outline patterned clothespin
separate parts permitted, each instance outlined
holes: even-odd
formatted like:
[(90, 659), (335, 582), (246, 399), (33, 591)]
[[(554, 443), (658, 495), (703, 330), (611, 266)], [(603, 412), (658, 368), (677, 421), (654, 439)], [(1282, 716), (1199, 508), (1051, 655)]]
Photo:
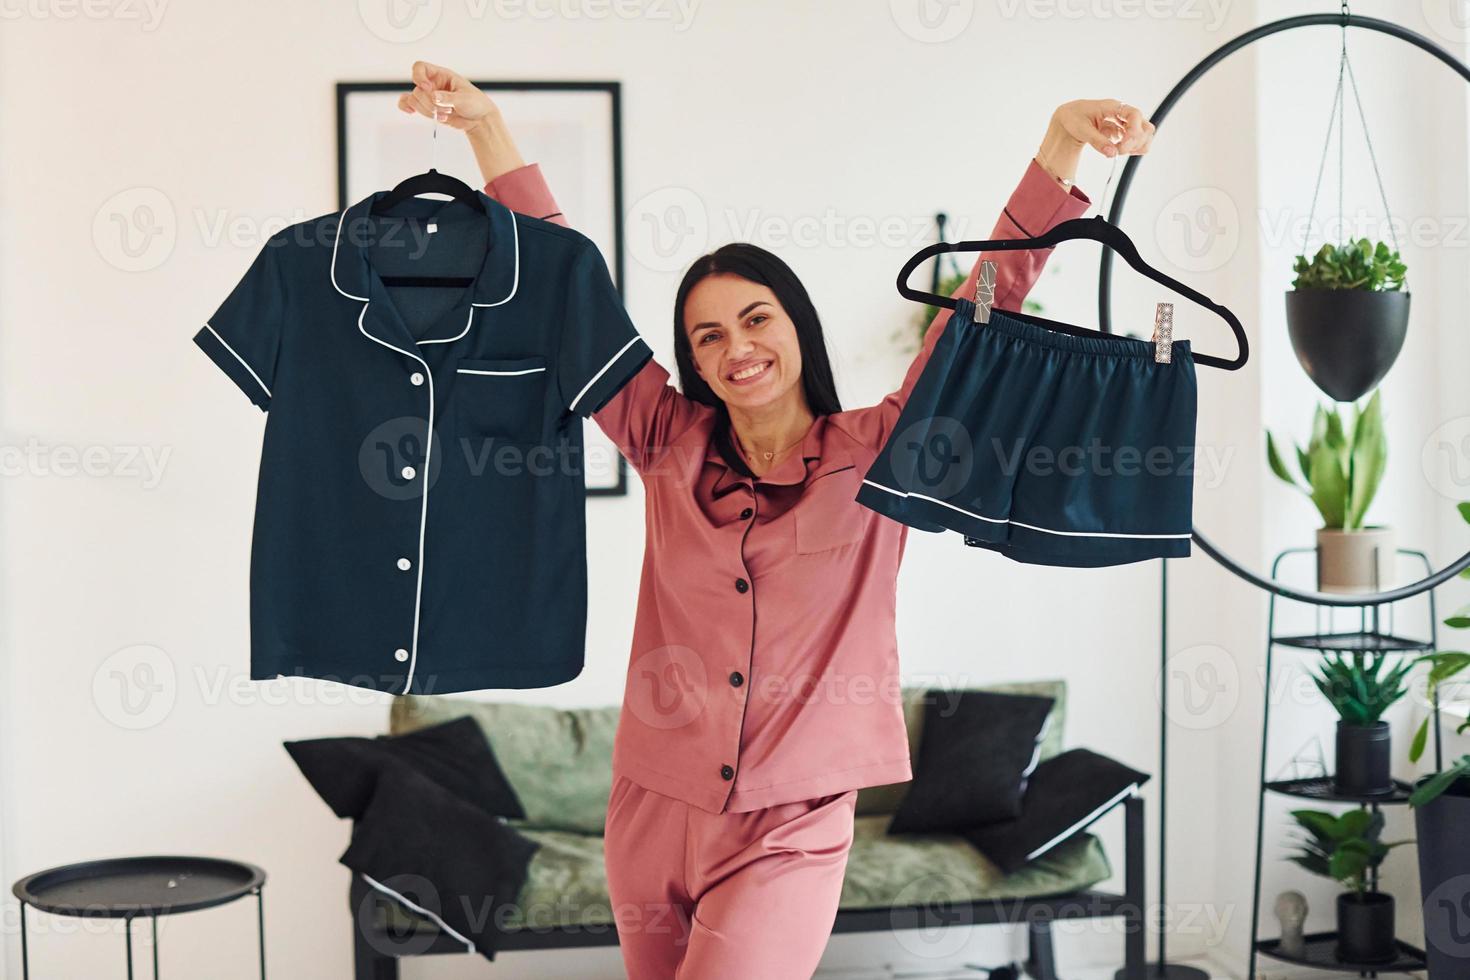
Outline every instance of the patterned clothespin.
[(1156, 315), (1153, 336), (1153, 342), (1155, 346), (1154, 358), (1157, 363), (1171, 363), (1172, 353), (1173, 304), (1161, 302), (1156, 304)]
[(980, 271), (977, 278), (974, 303), (976, 312), (975, 323), (988, 323), (993, 304), (996, 278), (996, 264), (992, 261), (986, 260), (981, 263)]

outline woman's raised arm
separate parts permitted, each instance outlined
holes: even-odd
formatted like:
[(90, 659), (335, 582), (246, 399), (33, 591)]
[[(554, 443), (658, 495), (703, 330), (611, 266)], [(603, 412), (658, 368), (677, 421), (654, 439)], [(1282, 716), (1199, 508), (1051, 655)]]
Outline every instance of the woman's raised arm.
[[(1062, 221), (1082, 216), (1092, 204), (1090, 198), (1072, 183), (1083, 147), (1090, 145), (1106, 156), (1146, 153), (1155, 128), (1135, 109), (1115, 100), (1081, 100), (1064, 104), (1054, 112), (1038, 153), (1030, 160), (988, 238), (1003, 239), (1039, 236)], [(953, 311), (941, 308), (927, 329), (920, 350), (908, 368), (900, 386), (877, 404), (841, 413), (840, 425), (859, 441), (877, 451), (885, 444)], [(1016, 312), (1041, 274), (1052, 249), (1034, 249), (1022, 251), (994, 251), (978, 255), (964, 283), (951, 295), (973, 298), (981, 262), (988, 260), (997, 265), (993, 307)]]
[[(452, 70), (420, 61), (413, 65), (414, 90), (399, 97), (400, 110), (430, 116), (437, 111), (439, 122), (465, 132), (485, 183), (484, 192), (513, 211), (570, 227), (536, 163), (526, 165), (496, 104), (486, 93)], [(651, 358), (592, 417), (634, 467), (644, 474), (665, 448), (707, 408), (686, 398), (672, 384), (668, 371)]]

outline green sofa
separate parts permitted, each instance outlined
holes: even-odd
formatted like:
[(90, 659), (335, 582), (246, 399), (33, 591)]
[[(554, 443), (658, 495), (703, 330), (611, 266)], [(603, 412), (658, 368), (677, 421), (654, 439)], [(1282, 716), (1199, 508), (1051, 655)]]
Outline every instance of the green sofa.
[[(1097, 837), (1083, 831), (1008, 876), (961, 837), (937, 834), (887, 835), (886, 829), (906, 790), (907, 783), (860, 789), (855, 828), (834, 933), (1015, 922), (1026, 924), (1031, 936), (1027, 971), (1039, 980), (1056, 977), (1050, 925), (1055, 918), (1125, 917), (1124, 965), (1134, 977), (1143, 978), (1143, 817), (1141, 797), (1122, 801), (1126, 824), (1125, 890), (1120, 894), (1093, 889), (1112, 875), (1112, 866)], [(504, 910), (501, 951), (615, 945), (617, 941), (604, 875), (601, 834), (611, 783), (612, 742), (619, 712), (617, 706), (571, 709), (445, 697), (396, 697), (390, 712), (390, 733), (400, 734), (469, 714), (481, 724), (504, 772), (520, 798), (526, 817), (509, 823), (540, 844), (515, 907)], [(401, 956), (464, 951), (464, 946), (438, 934), (432, 923), (382, 896), (354, 875), (351, 898), (357, 980), (395, 980)], [(1064, 681), (985, 686), (986, 690), (1050, 696), (1056, 701), (1041, 752), (1043, 760), (1061, 751), (1066, 705)], [(917, 759), (926, 687), (903, 689), (911, 751)]]

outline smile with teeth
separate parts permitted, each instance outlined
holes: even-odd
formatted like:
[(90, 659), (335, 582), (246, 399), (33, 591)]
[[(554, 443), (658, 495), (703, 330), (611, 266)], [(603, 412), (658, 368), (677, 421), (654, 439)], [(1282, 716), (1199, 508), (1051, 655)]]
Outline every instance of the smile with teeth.
[(766, 372), (771, 365), (772, 361), (764, 361), (740, 370), (729, 375), (730, 380), (737, 382), (747, 381), (756, 377)]

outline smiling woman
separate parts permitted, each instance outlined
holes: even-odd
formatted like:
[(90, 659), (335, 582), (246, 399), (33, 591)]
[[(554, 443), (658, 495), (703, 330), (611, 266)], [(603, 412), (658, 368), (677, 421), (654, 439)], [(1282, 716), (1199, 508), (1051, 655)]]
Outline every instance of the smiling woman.
[[(839, 404), (819, 318), (803, 285), (786, 263), (754, 245), (734, 243), (696, 261), (683, 278), (674, 307), (674, 349), (683, 389), (651, 358), (593, 416), (643, 478), (646, 506), (646, 548), (627, 681), (616, 734), (605, 844), (608, 883), (629, 975), (641, 978), (810, 976), (820, 959), (838, 907), (858, 788), (907, 781), (912, 777), (900, 691), (895, 621), (897, 574), (908, 528), (856, 503), (861, 476), (886, 442), (951, 313), (941, 310), (899, 387), (876, 405), (845, 410)], [(1153, 127), (1117, 100), (1087, 100), (1061, 106), (998, 220), (991, 238), (1031, 237), (1086, 211), (1091, 201), (1071, 180), (1084, 145), (1109, 155), (1147, 152)], [(399, 108), (436, 117), (468, 135), (490, 195), (519, 213), (567, 223), (535, 164), (524, 164), (493, 100), (462, 77), (420, 61)], [(983, 253), (955, 296), (972, 293), (980, 261), (997, 267), (994, 309), (1017, 310), (1050, 254), (1038, 250)], [(668, 923), (688, 923), (687, 936)]]

